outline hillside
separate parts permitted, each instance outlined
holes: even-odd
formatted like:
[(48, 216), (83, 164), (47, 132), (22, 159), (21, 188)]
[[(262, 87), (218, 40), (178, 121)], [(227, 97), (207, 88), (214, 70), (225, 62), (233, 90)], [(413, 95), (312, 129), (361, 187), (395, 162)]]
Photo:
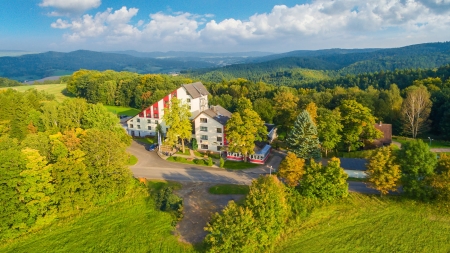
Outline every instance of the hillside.
[(68, 53), (52, 52), (37, 54), (24, 55), (16, 57), (0, 57), (0, 76), (21, 81), (30, 80), (34, 80), (50, 76), (71, 74), (71, 73), (80, 69), (107, 70), (112, 70), (121, 71), (125, 70), (140, 73), (160, 73), (175, 72), (188, 69), (211, 67), (215, 65), (206, 62), (186, 61), (179, 61), (171, 59), (164, 59), (142, 58), (121, 54), (105, 53), (81, 50)]
[[(219, 81), (223, 79), (244, 78), (254, 81), (263, 81), (280, 85), (297, 85), (307, 82), (307, 78), (299, 78), (294, 74), (301, 69), (308, 69), (322, 71), (325, 77), (332, 77), (350, 74), (356, 74), (381, 71), (393, 71), (397, 69), (434, 68), (450, 63), (450, 42), (443, 43), (430, 43), (414, 45), (400, 48), (382, 49), (349, 50), (337, 49), (310, 51), (295, 51), (287, 53), (257, 58), (254, 63), (236, 64), (220, 68), (196, 70), (185, 73), (191, 77), (206, 81)], [(268, 59), (274, 60), (263, 61)]]

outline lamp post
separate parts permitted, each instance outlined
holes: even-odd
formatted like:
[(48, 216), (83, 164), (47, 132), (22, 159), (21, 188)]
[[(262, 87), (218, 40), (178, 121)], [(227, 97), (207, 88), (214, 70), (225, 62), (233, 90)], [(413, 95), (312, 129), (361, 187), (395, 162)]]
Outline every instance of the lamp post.
[(433, 139), (432, 140), (429, 136), (428, 138), (429, 140), (429, 145), (431, 149), (431, 143)]

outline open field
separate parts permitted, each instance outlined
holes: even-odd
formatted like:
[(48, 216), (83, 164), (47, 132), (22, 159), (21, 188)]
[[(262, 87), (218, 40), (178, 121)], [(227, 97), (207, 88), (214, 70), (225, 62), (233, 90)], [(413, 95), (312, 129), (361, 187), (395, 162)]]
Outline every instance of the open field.
[(14, 87), (0, 88), (0, 90), (9, 88), (22, 92), (33, 88), (39, 91), (45, 91), (50, 94), (55, 95), (56, 100), (60, 102), (68, 97), (71, 97), (71, 93), (70, 95), (66, 90), (66, 84), (46, 84), (44, 85), (30, 85), (18, 86)]
[(348, 199), (340, 203), (332, 204), (321, 207), (317, 207), (303, 223), (296, 227), (294, 232), (285, 237), (283, 241), (276, 247), (277, 252), (450, 252), (450, 216), (447, 210), (441, 210), (435, 206), (407, 200), (398, 200), (394, 198), (382, 198), (354, 193), (351, 193)]
[(193, 252), (194, 250), (192, 246), (179, 243), (176, 237), (170, 233), (174, 229), (171, 225), (172, 219), (170, 214), (155, 210), (154, 202), (144, 190), (140, 192), (131, 193), (123, 200), (117, 203), (106, 205), (92, 212), (68, 221), (61, 221), (41, 231), (9, 243), (1, 243), (0, 252), (144, 252)]

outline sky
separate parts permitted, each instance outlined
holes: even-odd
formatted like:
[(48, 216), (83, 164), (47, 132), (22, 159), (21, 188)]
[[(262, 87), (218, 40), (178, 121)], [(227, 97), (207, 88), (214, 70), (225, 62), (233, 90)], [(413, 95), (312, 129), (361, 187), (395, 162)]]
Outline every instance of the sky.
[(237, 52), (252, 51), (275, 52), (285, 52), (295, 50), (311, 50), (333, 48), (380, 48), (397, 47), (427, 42), (450, 41), (450, 0), (274, 0), (127, 0), (0, 0), (0, 50), (21, 50), (35, 52), (56, 51), (67, 52), (81, 49), (100, 51), (110, 51), (133, 50), (146, 52), (159, 51)]

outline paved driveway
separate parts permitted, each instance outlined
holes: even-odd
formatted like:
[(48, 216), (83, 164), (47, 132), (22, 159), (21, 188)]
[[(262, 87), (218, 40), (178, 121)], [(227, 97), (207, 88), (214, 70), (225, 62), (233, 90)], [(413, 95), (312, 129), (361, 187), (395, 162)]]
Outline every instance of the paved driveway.
[[(156, 152), (146, 151), (144, 145), (133, 141), (131, 146), (127, 150), (138, 158), (138, 163), (130, 168), (135, 177), (142, 177), (150, 179), (157, 179), (187, 182), (200, 182), (230, 184), (243, 184), (250, 185), (252, 180), (257, 178), (262, 174), (268, 174), (269, 170), (268, 166), (261, 166), (254, 169), (250, 169), (241, 171), (225, 170), (225, 169), (194, 165), (169, 162), (159, 157)], [(349, 181), (349, 190), (351, 191), (371, 194), (379, 192), (366, 187), (364, 183)], [(285, 154), (278, 151), (274, 151), (269, 159), (267, 165), (271, 165), (275, 169), (278, 167)]]

